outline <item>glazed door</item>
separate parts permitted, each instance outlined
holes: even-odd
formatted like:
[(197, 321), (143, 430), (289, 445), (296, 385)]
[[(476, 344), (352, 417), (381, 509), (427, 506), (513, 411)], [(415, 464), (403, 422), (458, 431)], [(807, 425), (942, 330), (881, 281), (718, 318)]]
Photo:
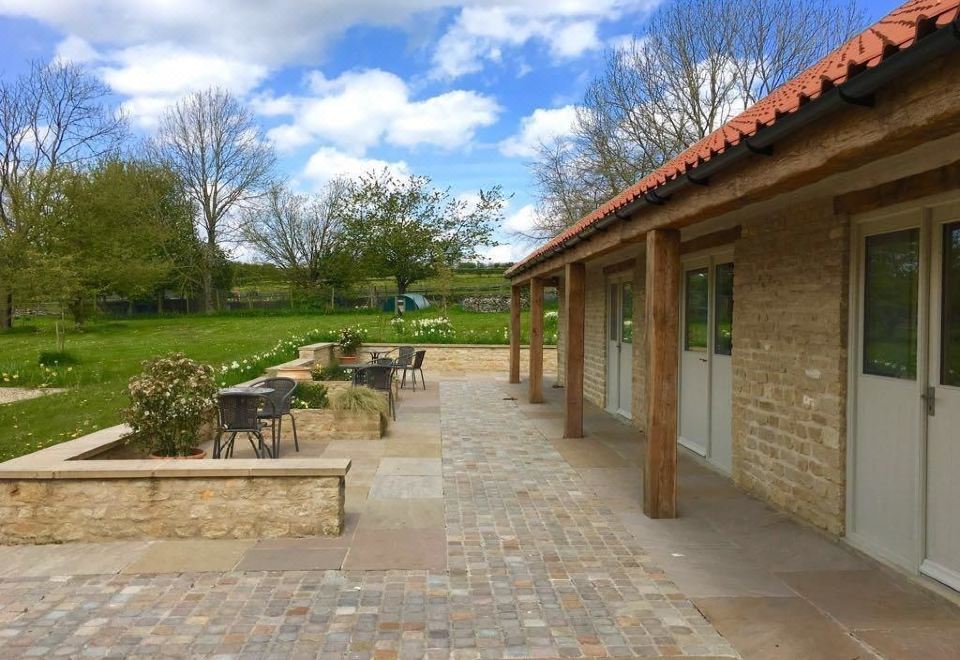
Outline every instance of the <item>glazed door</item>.
[(923, 410), (927, 423), (926, 538), (922, 572), (960, 591), (960, 205), (932, 209), (932, 232), (930, 318), (930, 343), (927, 386), (923, 400)]
[(633, 298), (632, 283), (627, 281), (610, 282), (608, 289), (608, 309), (607, 332), (608, 339), (607, 382), (607, 411), (629, 418), (632, 418), (632, 364), (633, 342)]
[(732, 262), (715, 262), (712, 269), (711, 363), (710, 368), (710, 431), (708, 451), (708, 459), (727, 474), (732, 471), (732, 375), (733, 319), (734, 310), (733, 291), (734, 266)]
[(710, 266), (707, 262), (688, 265), (683, 272), (682, 291), (682, 316), (680, 346), (680, 396), (679, 443), (697, 453), (707, 456), (710, 403), (709, 399), (710, 325)]
[(858, 350), (857, 354), (855, 432), (853, 453), (852, 534), (859, 542), (886, 559), (915, 570), (920, 519), (919, 461), (924, 420), (921, 416), (920, 396), (923, 392), (918, 355), (921, 332), (922, 275), (925, 269), (922, 245), (923, 211), (918, 209), (900, 213), (862, 227), (858, 244), (859, 253)]

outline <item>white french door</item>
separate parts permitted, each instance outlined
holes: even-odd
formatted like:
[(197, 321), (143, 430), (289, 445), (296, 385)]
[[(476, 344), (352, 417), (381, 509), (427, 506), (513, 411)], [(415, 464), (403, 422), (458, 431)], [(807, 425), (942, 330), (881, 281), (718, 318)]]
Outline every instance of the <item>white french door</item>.
[(630, 281), (617, 280), (608, 283), (607, 355), (607, 385), (606, 410), (627, 418), (632, 418), (632, 361), (634, 329), (633, 324), (633, 287)]
[(960, 204), (932, 209), (931, 215), (933, 247), (931, 252), (930, 341), (928, 364), (927, 389), (924, 393), (923, 407), (927, 422), (926, 532), (924, 557), (920, 567), (922, 572), (960, 591)]
[(908, 209), (865, 220), (858, 224), (857, 244), (856, 353), (850, 357), (856, 369), (851, 462), (850, 539), (882, 558), (928, 575), (960, 591), (960, 202)]
[(703, 456), (728, 474), (732, 467), (732, 408), (733, 288), (734, 267), (731, 254), (722, 254), (689, 261), (684, 264), (681, 309), (679, 410), (679, 443)]

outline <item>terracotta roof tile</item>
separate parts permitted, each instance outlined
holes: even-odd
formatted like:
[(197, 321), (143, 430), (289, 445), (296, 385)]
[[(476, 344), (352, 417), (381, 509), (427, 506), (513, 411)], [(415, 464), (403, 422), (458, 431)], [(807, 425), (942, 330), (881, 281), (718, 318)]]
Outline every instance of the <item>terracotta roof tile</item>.
[(635, 184), (601, 205), (594, 211), (540, 247), (508, 270), (509, 274), (575, 236), (599, 221), (665, 183), (683, 175), (783, 117), (794, 112), (811, 100), (817, 99), (826, 91), (843, 83), (858, 72), (875, 66), (894, 54), (912, 46), (921, 35), (960, 19), (960, 0), (911, 0), (898, 8), (753, 105), (701, 140)]

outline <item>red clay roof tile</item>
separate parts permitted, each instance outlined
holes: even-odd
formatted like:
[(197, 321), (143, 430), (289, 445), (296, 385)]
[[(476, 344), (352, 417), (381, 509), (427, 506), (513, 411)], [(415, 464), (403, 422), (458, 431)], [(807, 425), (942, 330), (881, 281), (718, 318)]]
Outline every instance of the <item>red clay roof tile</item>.
[(685, 174), (765, 127), (794, 112), (806, 103), (819, 97), (826, 91), (844, 82), (857, 72), (875, 66), (894, 54), (912, 46), (919, 36), (960, 19), (960, 0), (910, 0), (759, 101), (695, 144), (635, 184), (601, 205), (594, 211), (540, 247), (508, 270), (508, 275), (522, 268), (531, 261), (560, 245), (616, 211), (667, 182)]

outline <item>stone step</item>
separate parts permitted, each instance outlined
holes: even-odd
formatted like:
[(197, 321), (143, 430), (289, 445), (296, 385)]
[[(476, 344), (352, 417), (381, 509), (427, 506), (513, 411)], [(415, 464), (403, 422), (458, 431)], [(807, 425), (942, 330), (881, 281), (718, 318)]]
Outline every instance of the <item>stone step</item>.
[(312, 358), (303, 358), (301, 357), (282, 364), (267, 368), (266, 373), (268, 377), (285, 377), (294, 378), (299, 380), (306, 379), (310, 379), (310, 374), (314, 362)]

